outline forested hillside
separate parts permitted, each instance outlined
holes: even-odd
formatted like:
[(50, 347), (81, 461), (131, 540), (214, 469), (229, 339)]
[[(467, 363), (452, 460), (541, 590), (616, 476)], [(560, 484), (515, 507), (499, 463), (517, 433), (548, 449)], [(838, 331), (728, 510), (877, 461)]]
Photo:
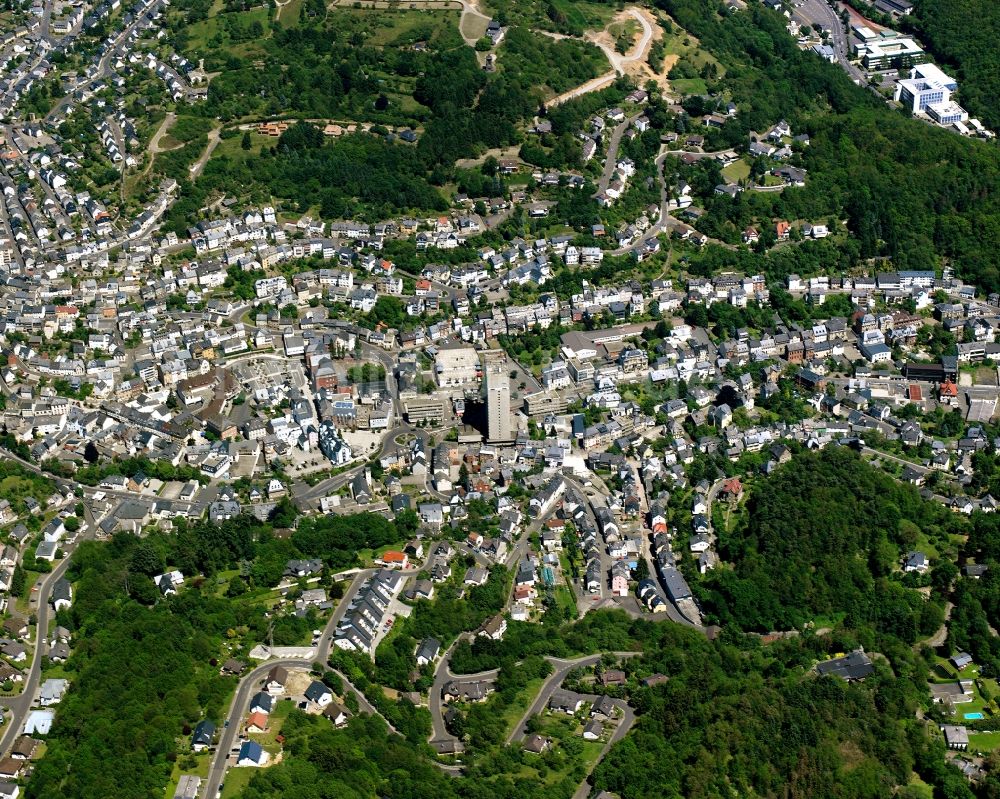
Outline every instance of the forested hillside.
[[(940, 588), (955, 578), (955, 569), (932, 573), (929, 600), (892, 575), (898, 554), (919, 540), (941, 543), (963, 520), (867, 466), (848, 449), (830, 448), (820, 453), (805, 453), (753, 488), (745, 526), (720, 541), (721, 555), (735, 566), (716, 571), (706, 603), (727, 625), (717, 641), (682, 627), (597, 610), (570, 624), (549, 613), (542, 624), (512, 623), (502, 642), (479, 637), (456, 648), (451, 667), (455, 674), (500, 668), (499, 697), (518, 693), (545, 656), (641, 649), (643, 656), (626, 661), (629, 701), (639, 716), (638, 725), (597, 768), (593, 783), (626, 799), (754, 795), (764, 797), (838, 797), (925, 796), (911, 784), (914, 773), (948, 797), (971, 797), (966, 783), (914, 715), (926, 698), (929, 657), (911, 643), (941, 622)], [(234, 634), (260, 641), (267, 621), (245, 598), (280, 574), (286, 557), (311, 553), (335, 564), (350, 562), (356, 549), (408, 533), (374, 515), (307, 520), (288, 541), (273, 538), (269, 525), (242, 518), (217, 525), (202, 523), (143, 539), (123, 534), (106, 543), (86, 543), (75, 553), (70, 576), (76, 584), (76, 602), (58, 619), (75, 630), (77, 645), (68, 666), (74, 682), (26, 795), (136, 798), (159, 795), (176, 758), (183, 757), (190, 728), (201, 718), (220, 718), (234, 679), (219, 676), (216, 658)], [(376, 679), (406, 687), (407, 662), (341, 657), (337, 663), (359, 687), (385, 703), (403, 737), (391, 734), (381, 719), (356, 718), (345, 731), (333, 729), (326, 718), (293, 713), (281, 731), (286, 737), (282, 762), (254, 773), (244, 799), (339, 797), (406, 799), (569, 799), (583, 775), (569, 748), (538, 759), (504, 743), (507, 721), (476, 706), (463, 719), (471, 748), (480, 753), (464, 777), (448, 775), (432, 762), (425, 710), (377, 698)], [(986, 670), (994, 667), (987, 621), (996, 609), (996, 579), (961, 585), (956, 597), (955, 645), (970, 647)], [(811, 673), (815, 663), (861, 645), (877, 655), (876, 674), (857, 686)], [(441, 606), (414, 614), (400, 638), (406, 659), (422, 635), (450, 636), (480, 619), (441, 619), (454, 606), (447, 596)], [(227, 569), (229, 589), (220, 594), (216, 579), (191, 579), (179, 595), (158, 603), (148, 576), (168, 564), (211, 575)], [(819, 636), (808, 632), (766, 647), (746, 630), (796, 625), (825, 612), (833, 629)], [(1000, 538), (996, 518), (976, 517), (969, 546), (985, 562), (996, 562)], [(492, 580), (476, 598), (488, 612), (503, 600)], [(670, 678), (655, 687), (642, 686), (641, 679), (657, 672)], [(275, 642), (296, 631), (276, 622)], [(553, 784), (538, 776), (546, 772), (569, 774)], [(246, 578), (233, 577), (238, 563)]]
[(817, 617), (843, 617), (846, 627), (870, 629), (911, 643), (936, 631), (943, 619), (941, 601), (927, 598), (900, 583), (898, 566), (905, 552), (916, 547), (920, 535), (926, 540), (947, 540), (949, 531), (963, 523), (940, 505), (922, 499), (915, 488), (903, 484), (869, 466), (848, 448), (830, 447), (818, 453), (804, 453), (754, 488), (743, 526), (720, 538), (720, 556), (734, 568), (715, 571), (707, 582), (706, 606), (724, 624), (734, 624), (745, 630), (797, 629)]
[(144, 562), (157, 568), (157, 551), (131, 535), (123, 535), (106, 544), (83, 543), (74, 555), (69, 577), (76, 582), (76, 602), (71, 610), (61, 612), (59, 620), (75, 631), (76, 648), (66, 668), (74, 686), (58, 708), (56, 725), (48, 738), (46, 755), (38, 764), (27, 789), (27, 796), (42, 799), (59, 795), (84, 799), (143, 799), (162, 794), (183, 737), (202, 717), (219, 718), (236, 680), (221, 677), (210, 661), (218, 652), (225, 630), (253, 622), (254, 613), (242, 617), (227, 603), (191, 590), (172, 602), (148, 608), (129, 596), (130, 578), (137, 594), (146, 581), (156, 597), (158, 592), (141, 572)]
[(789, 799), (885, 797), (917, 797), (929, 795), (906, 787), (915, 772), (937, 788), (933, 796), (972, 797), (964, 778), (943, 760), (943, 745), (930, 741), (913, 714), (923, 695), (924, 665), (906, 648), (898, 648), (889, 663), (878, 663), (877, 673), (858, 686), (837, 679), (806, 674), (812, 662), (857, 644), (852, 639), (835, 637), (791, 639), (764, 648), (738, 636), (724, 636), (730, 641), (709, 643), (690, 631), (663, 625), (656, 640), (646, 643), (646, 654), (635, 668), (669, 675), (667, 683), (634, 695), (645, 711), (636, 730), (596, 768), (594, 786), (615, 792), (625, 799), (679, 798), (692, 799), (726, 796), (782, 797)]
[[(497, 72), (484, 73), (471, 48), (457, 44), (454, 29), (429, 27), (427, 48), (410, 48), (411, 36), (380, 41), (359, 19), (341, 16), (303, 16), (297, 25), (279, 26), (252, 47), (253, 59), (242, 45), (214, 52), (191, 47), (192, 54), (208, 52), (209, 66), (222, 71), (211, 83), (208, 102), (192, 111), (231, 125), (240, 119), (278, 115), (363, 120), (419, 130), (415, 147), (360, 134), (331, 141), (318, 132), (288, 131), (274, 147), (213, 157), (196, 183), (184, 183), (181, 198), (166, 216), (166, 228), (183, 231), (210, 197), (224, 192), (258, 205), (277, 197), (294, 210), (316, 209), (325, 218), (361, 217), (374, 221), (413, 211), (442, 212), (454, 185), (471, 194), (498, 190), (491, 176), (455, 168), (456, 161), (493, 149), (522, 143), (521, 156), (545, 168), (578, 168), (579, 144), (575, 137), (589, 115), (624, 97), (625, 84), (566, 103), (551, 111), (554, 135), (544, 140), (523, 135), (542, 98), (585, 81), (606, 67), (606, 60), (591, 44), (552, 40), (522, 27), (512, 27), (497, 51)], [(708, 134), (707, 148), (745, 147), (752, 136), (783, 119), (812, 139), (791, 161), (807, 170), (806, 186), (774, 193), (744, 192), (736, 200), (711, 193), (720, 178), (717, 165), (707, 160), (690, 167), (668, 166), (693, 185), (708, 185), (706, 213), (696, 226), (711, 236), (737, 245), (745, 227), (779, 218), (845, 223), (852, 236), (838, 238), (834, 261), (813, 259), (803, 272), (855, 267), (864, 259), (887, 256), (901, 269), (927, 269), (949, 261), (958, 275), (991, 292), (1000, 286), (1000, 148), (905, 118), (869, 90), (855, 85), (841, 68), (798, 48), (782, 15), (753, 4), (746, 12), (721, 15), (717, 5), (699, 0), (655, 0), (657, 4), (726, 68), (705, 80), (711, 94), (736, 101), (739, 114)], [(934, 12), (943, 18), (927, 29), (966, 66), (960, 78), (966, 98), (981, 95), (980, 105), (996, 107), (996, 48), (985, 45), (997, 13), (993, 2), (926, 0), (926, 20)], [(583, 231), (596, 220), (597, 208), (587, 192), (567, 195), (557, 208), (558, 219)], [(682, 104), (693, 119), (710, 110), (712, 101), (693, 95)], [(684, 128), (684, 121), (650, 104), (658, 126)], [(761, 254), (746, 269), (781, 277)], [(960, 20), (979, 19), (985, 23), (961, 31)]]
[[(220, 722), (235, 686), (235, 678), (220, 676), (218, 665), (226, 643), (261, 642), (271, 637), (278, 645), (302, 644), (316, 624), (315, 614), (265, 616), (266, 594), (282, 577), (289, 557), (318, 557), (337, 567), (357, 562), (358, 550), (397, 541), (413, 532), (415, 514), (401, 514), (395, 524), (373, 514), (316, 518), (301, 524), (292, 541), (272, 536), (272, 525), (245, 515), (216, 525), (207, 521), (179, 525), (174, 533), (153, 533), (142, 539), (123, 532), (106, 543), (84, 542), (74, 553), (68, 577), (76, 586), (73, 607), (59, 612), (56, 620), (74, 633), (74, 651), (65, 668), (74, 687), (60, 705), (48, 748), (27, 788), (27, 796), (39, 799), (62, 796), (84, 799), (144, 799), (162, 795), (174, 762), (186, 749), (192, 727), (203, 717)], [(171, 567), (191, 577), (177, 597), (163, 598), (151, 578)], [(287, 504), (279, 506), (274, 525), (290, 526), (295, 516)], [(222, 584), (216, 581), (218, 572), (227, 572)], [(332, 594), (339, 586), (328, 582)]]
[(707, 233), (735, 243), (751, 218), (817, 218), (845, 221), (854, 238), (844, 242), (846, 260), (889, 255), (901, 269), (931, 269), (942, 257), (954, 264), (957, 273), (991, 292), (1000, 288), (1000, 192), (994, 191), (1000, 180), (1000, 151), (995, 144), (961, 138), (953, 133), (902, 117), (869, 91), (853, 84), (841, 68), (798, 48), (786, 31), (784, 17), (761, 8), (721, 18), (713, 5), (695, 0), (657, 0), (657, 5), (667, 11), (728, 67), (717, 87), (730, 91), (741, 104), (739, 115), (710, 137), (711, 148), (746, 145), (752, 132), (763, 130), (783, 118), (812, 137), (797, 161), (808, 170), (807, 186), (775, 194), (745, 193), (736, 200), (716, 198), (708, 203), (709, 214), (698, 226)]
[[(833, 677), (818, 678), (809, 672), (813, 663), (858, 642), (841, 635), (792, 639), (764, 649), (753, 639), (736, 635), (711, 643), (698, 633), (673, 625), (643, 625), (644, 655), (625, 666), (634, 680), (657, 672), (670, 678), (661, 685), (631, 689), (631, 702), (641, 714), (637, 728), (598, 766), (593, 779), (595, 788), (612, 791), (626, 799), (697, 799), (730, 795), (799, 798), (873, 799), (890, 795), (901, 785), (903, 797), (925, 796), (919, 790), (907, 791), (914, 772), (946, 796), (961, 799), (972, 796), (963, 776), (945, 763), (941, 746), (928, 738), (913, 714), (925, 691), (926, 668), (907, 647), (896, 650), (863, 685), (849, 685)], [(547, 799), (570, 796), (575, 785), (550, 784), (528, 777), (538, 762), (517, 748), (499, 748), (467, 777), (448, 777), (430, 763), (427, 751), (388, 733), (380, 720), (355, 719), (344, 732), (335, 730), (322, 718), (292, 715), (283, 763), (255, 774), (242, 799), (382, 796), (394, 799)]]
[(923, 42), (940, 63), (954, 72), (960, 83), (960, 101), (973, 116), (978, 116), (987, 127), (995, 130), (1000, 128), (1000, 27), (1000, 5), (994, 0), (915, 0), (915, 15), (919, 25), (919, 34)]

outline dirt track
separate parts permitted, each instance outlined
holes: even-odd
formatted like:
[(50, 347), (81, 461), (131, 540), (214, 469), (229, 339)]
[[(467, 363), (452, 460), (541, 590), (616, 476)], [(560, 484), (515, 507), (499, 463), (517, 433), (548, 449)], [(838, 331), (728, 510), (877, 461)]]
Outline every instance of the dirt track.
[[(583, 84), (548, 101), (547, 106), (557, 105), (587, 93), (601, 89), (612, 83), (620, 74), (635, 78), (640, 85), (652, 79), (666, 89), (666, 75), (673, 63), (669, 58), (665, 63), (663, 73), (657, 74), (649, 65), (647, 60), (651, 44), (662, 37), (663, 31), (651, 13), (645, 9), (630, 7), (616, 15), (611, 24), (623, 22), (630, 18), (636, 20), (641, 27), (641, 33), (629, 52), (623, 55), (617, 52), (613, 38), (607, 29), (599, 32), (589, 31), (584, 34), (584, 38), (601, 49), (608, 59), (612, 69), (605, 73)], [(559, 34), (545, 33), (552, 38), (567, 38)]]

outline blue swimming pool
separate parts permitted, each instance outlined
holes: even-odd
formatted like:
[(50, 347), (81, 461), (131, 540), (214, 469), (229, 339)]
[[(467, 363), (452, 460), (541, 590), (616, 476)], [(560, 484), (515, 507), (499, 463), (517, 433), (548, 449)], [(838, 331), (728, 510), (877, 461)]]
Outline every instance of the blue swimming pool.
[(983, 713), (979, 712), (973, 712), (969, 713), (965, 713), (963, 717), (967, 720), (979, 720), (984, 718)]

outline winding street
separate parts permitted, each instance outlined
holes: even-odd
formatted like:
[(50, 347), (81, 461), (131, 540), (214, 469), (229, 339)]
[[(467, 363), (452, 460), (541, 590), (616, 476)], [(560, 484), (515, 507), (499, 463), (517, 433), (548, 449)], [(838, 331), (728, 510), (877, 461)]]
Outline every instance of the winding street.
[(21, 694), (13, 698), (4, 700), (11, 712), (11, 718), (0, 740), (0, 752), (6, 755), (20, 733), (34, 700), (41, 676), (41, 659), (48, 644), (48, 628), (50, 617), (54, 615), (49, 600), (54, 583), (64, 575), (70, 564), (70, 555), (81, 540), (91, 537), (95, 528), (89, 525), (87, 534), (79, 537), (75, 543), (66, 547), (66, 555), (56, 567), (37, 584), (38, 589), (30, 601), (38, 621), (35, 634), (35, 643), (31, 666), (23, 678)]
[(623, 714), (614, 731), (605, 744), (590, 770), (573, 795), (573, 799), (587, 799), (591, 789), (588, 779), (593, 770), (605, 757), (613, 745), (625, 737), (634, 724), (636, 719), (635, 712), (628, 704), (620, 700), (616, 700), (615, 704), (621, 709)]
[[(642, 240), (652, 239), (662, 233), (670, 234), (676, 229), (683, 229), (686, 225), (670, 214), (669, 203), (669, 195), (664, 170), (665, 161), (668, 157), (679, 155), (678, 151), (668, 150), (663, 146), (655, 161), (657, 179), (660, 185), (660, 207), (657, 220), (643, 233)], [(636, 244), (632, 244), (609, 252), (608, 255), (619, 256), (625, 255), (633, 250)], [(732, 250), (737, 249), (735, 245), (729, 244), (720, 240), (709, 238), (707, 242)], [(718, 152), (692, 154), (694, 155), (715, 157)]]
[(637, 117), (633, 116), (625, 119), (615, 127), (609, 139), (608, 149), (603, 172), (601, 177), (597, 185), (597, 191), (595, 197), (606, 190), (615, 172), (616, 168), (618, 151), (622, 137), (630, 124)]
[[(301, 668), (310, 666), (301, 659), (282, 659), (268, 661), (255, 668), (241, 679), (227, 714), (206, 782), (204, 796), (208, 799), (214, 799), (224, 779), (228, 758), (239, 730), (241, 719), (247, 708), (252, 694), (259, 690), (261, 682), (270, 670), (276, 666)], [(314, 660), (325, 664), (328, 660), (333, 634), (362, 584), (376, 570), (369, 569), (358, 572), (323, 630)], [(359, 706), (370, 711), (372, 706), (359, 695)], [(360, 693), (341, 675), (344, 682), (356, 695)]]
[(445, 684), (453, 679), (459, 679), (463, 681), (486, 680), (495, 679), (499, 673), (499, 668), (469, 675), (455, 675), (450, 670), (450, 661), (454, 647), (463, 639), (468, 640), (470, 634), (465, 634), (457, 639), (439, 661), (435, 675), (435, 679), (429, 693), (429, 707), (432, 718), (432, 732), (431, 743), (442, 741), (454, 741), (458, 739), (449, 733), (444, 723), (442, 705), (442, 691)]
[[(526, 726), (529, 719), (545, 710), (552, 695), (562, 684), (569, 672), (576, 668), (593, 666), (601, 660), (602, 655), (598, 654), (570, 660), (551, 657), (545, 657), (556, 669), (545, 682), (535, 701), (520, 720), (507, 740), (507, 745), (523, 740), (527, 733)], [(614, 703), (623, 714), (615, 729), (606, 742), (599, 755), (574, 794), (572, 799), (587, 799), (590, 791), (588, 780), (593, 768), (604, 758), (612, 746), (625, 737), (635, 722), (635, 711), (623, 700), (615, 699)], [(638, 652), (615, 652), (614, 655), (620, 658), (631, 657), (642, 654)], [(597, 695), (583, 694), (584, 698), (592, 702), (597, 699)]]
[[(572, 670), (593, 666), (600, 662), (603, 654), (596, 654), (573, 659), (564, 659), (546, 656), (546, 660), (556, 668), (545, 681), (536, 699), (519, 721), (507, 739), (508, 744), (523, 740), (527, 733), (526, 726), (528, 721), (531, 717), (540, 713), (546, 708), (551, 697)], [(616, 657), (623, 658), (637, 656), (641, 652), (613, 652)]]

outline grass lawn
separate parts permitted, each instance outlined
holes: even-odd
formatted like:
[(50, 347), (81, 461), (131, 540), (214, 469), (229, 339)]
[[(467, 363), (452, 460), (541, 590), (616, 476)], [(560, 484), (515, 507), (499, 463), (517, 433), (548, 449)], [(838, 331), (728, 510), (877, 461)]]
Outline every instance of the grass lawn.
[[(569, 770), (582, 763), (586, 772), (591, 770), (599, 758), (605, 741), (582, 741), (582, 725), (576, 718), (558, 714), (545, 714), (542, 718), (542, 734), (554, 740), (554, 747), (558, 749), (561, 741), (575, 738), (581, 741), (582, 747), (580, 754), (572, 758), (564, 770), (548, 770), (544, 776), (539, 775), (533, 765), (532, 757), (528, 757), (521, 773), (529, 779), (533, 776), (548, 785), (553, 785), (561, 781), (566, 777)], [(605, 734), (609, 736), (613, 732), (608, 728)]]
[(671, 20), (674, 32), (664, 36), (664, 52), (668, 55), (684, 56), (693, 64), (699, 68), (708, 63), (716, 63), (720, 71), (720, 75), (724, 73), (724, 68), (711, 53), (701, 48), (698, 39), (690, 35), (674, 21)]
[(706, 94), (708, 90), (705, 80), (701, 78), (695, 78), (691, 79), (679, 79), (670, 81), (671, 87), (681, 94), (685, 94), (689, 95), (696, 94)]
[(31, 589), (39, 579), (42, 576), (40, 572), (25, 570), (25, 584), (26, 588), (25, 597), (18, 596), (15, 601), (15, 610), (19, 615), (26, 616), (30, 613), (29, 602), (29, 598), (32, 594)]
[(224, 785), (221, 795), (221, 799), (234, 799), (242, 793), (250, 781), (257, 769), (250, 767), (243, 767), (239, 768), (232, 768), (227, 771), (225, 776)]
[(749, 178), (750, 172), (750, 165), (745, 161), (741, 159), (734, 162), (728, 165), (721, 170), (722, 175), (728, 182), (736, 183), (742, 180)]
[(268, 731), (264, 733), (250, 733), (249, 738), (261, 744), (264, 749), (271, 755), (272, 761), (282, 747), (275, 741), (281, 730), (284, 722), (295, 706), (293, 701), (279, 701), (269, 717)]
[(591, 29), (600, 29), (606, 26), (617, 10), (613, 4), (607, 4), (584, 2), (573, 2), (569, 0), (553, 0), (552, 5), (558, 10), (563, 13), (572, 24)]
[(686, 33), (676, 22), (672, 22), (674, 29), (674, 33), (665, 35), (663, 39), (664, 47), (664, 52), (669, 55), (685, 55), (697, 49), (698, 45), (698, 40)]
[(217, 49), (216, 45), (209, 43), (218, 33), (221, 37), (225, 46), (229, 44), (225, 26), (222, 21), (225, 17), (234, 17), (241, 26), (248, 27), (254, 22), (260, 22), (263, 27), (265, 34), (263, 38), (270, 37), (269, 9), (260, 7), (241, 12), (230, 12), (197, 22), (186, 28), (189, 38), (187, 47), (188, 51), (203, 50), (208, 48)]
[(290, 0), (287, 4), (280, 7), (280, 16), (277, 18), (284, 28), (291, 27), (298, 23), (302, 9), (305, 4), (305, 0)]
[(629, 17), (624, 20), (608, 26), (608, 32), (612, 37), (616, 39), (624, 35), (628, 39), (633, 39), (639, 33), (641, 29), (637, 21), (633, 17)]
[(935, 545), (931, 543), (930, 538), (921, 530), (917, 537), (917, 542), (914, 549), (924, 552), (929, 559), (935, 559), (939, 557), (940, 553)]
[(397, 619), (389, 629), (388, 631), (379, 643), (378, 648), (385, 646), (391, 645), (392, 640), (400, 635), (404, 625)]
[(424, 107), (409, 94), (403, 93), (400, 91), (388, 91), (387, 95), (390, 102), (390, 108), (394, 108), (404, 114), (417, 115)]
[(243, 161), (252, 156), (258, 155), (263, 148), (273, 146), (277, 141), (273, 138), (250, 131), (251, 150), (242, 149), (243, 131), (238, 131), (237, 135), (225, 138), (221, 138), (212, 155), (213, 159), (224, 155), (236, 161)]
[[(979, 672), (977, 665), (972, 664), (958, 672), (946, 658), (936, 657), (932, 671), (932, 679), (938, 682), (949, 682), (957, 680), (977, 680)], [(985, 701), (979, 689), (978, 685), (973, 683), (973, 696), (971, 702), (959, 703), (954, 705), (955, 712), (954, 723), (961, 724), (966, 721), (965, 714), (970, 713), (981, 713), (987, 718), (993, 717), (993, 712), (990, 708), (990, 704)], [(996, 683), (986, 685), (992, 691)]]
[(364, 567), (370, 567), (374, 565), (374, 561), (376, 557), (381, 557), (385, 552), (390, 550), (401, 551), (407, 542), (397, 542), (397, 543), (376, 549), (366, 548), (358, 551), (358, 556)]
[(181, 768), (181, 760), (187, 760), (187, 755), (178, 758), (174, 763), (173, 769), (164, 795), (166, 799), (172, 799), (175, 792), (181, 776), (185, 774), (190, 774), (198, 776), (203, 779), (207, 779), (212, 757), (211, 752), (204, 752), (196, 755), (191, 755), (197, 762), (196, 768), (193, 770), (189, 768)]
[(461, 35), (471, 40), (479, 40), (485, 35), (488, 25), (488, 21), (481, 17), (475, 16), (470, 14), (460, 21), (459, 26)]
[(837, 614), (813, 617), (812, 624), (815, 629), (819, 629), (836, 627), (846, 616), (846, 613), (839, 613)]
[(922, 799), (933, 799), (933, 787), (922, 780), (917, 774), (913, 773), (907, 787), (912, 796)]
[(215, 594), (218, 596), (224, 596), (228, 588), (230, 582), (240, 574), (238, 569), (219, 571), (213, 578), (215, 585)]
[(570, 618), (576, 618), (578, 612), (576, 600), (570, 587), (564, 583), (556, 586), (554, 593), (557, 605), (564, 608), (568, 609), (570, 614)]
[(969, 736), (970, 743), (969, 748), (970, 753), (975, 752), (990, 752), (1000, 747), (1000, 732), (996, 731), (987, 733), (970, 731)]
[(987, 704), (983, 699), (978, 689), (974, 689), (974, 695), (972, 701), (955, 705), (955, 716), (957, 724), (966, 722), (965, 714), (970, 713), (981, 713), (985, 718), (989, 718), (993, 715), (987, 708)]
[(566, 550), (559, 551), (560, 566), (563, 574), (568, 581), (570, 579), (571, 571), (571, 564)]
[(516, 724), (530, 707), (535, 700), (544, 682), (542, 678), (536, 678), (528, 682), (524, 690), (518, 693), (517, 697), (502, 713), (506, 732), (508, 736), (512, 733)]
[[(333, 20), (336, 27), (359, 31), (365, 34), (369, 45), (385, 47), (403, 47), (422, 41), (435, 45), (456, 45), (456, 40), (461, 41), (458, 32), (460, 13), (457, 9), (417, 9), (388, 10), (337, 8), (329, 11), (329, 19)], [(284, 21), (286, 11), (281, 14)]]
[(49, 664), (43, 669), (43, 680), (50, 679), (67, 679), (72, 681), (77, 674), (74, 672), (67, 671), (64, 663), (55, 663), (47, 660), (43, 661)]
[(934, 660), (935, 669), (943, 673), (945, 679), (949, 680), (966, 679), (973, 680), (979, 678), (979, 669), (974, 663), (970, 664), (960, 671), (956, 669), (946, 657), (936, 656)]

